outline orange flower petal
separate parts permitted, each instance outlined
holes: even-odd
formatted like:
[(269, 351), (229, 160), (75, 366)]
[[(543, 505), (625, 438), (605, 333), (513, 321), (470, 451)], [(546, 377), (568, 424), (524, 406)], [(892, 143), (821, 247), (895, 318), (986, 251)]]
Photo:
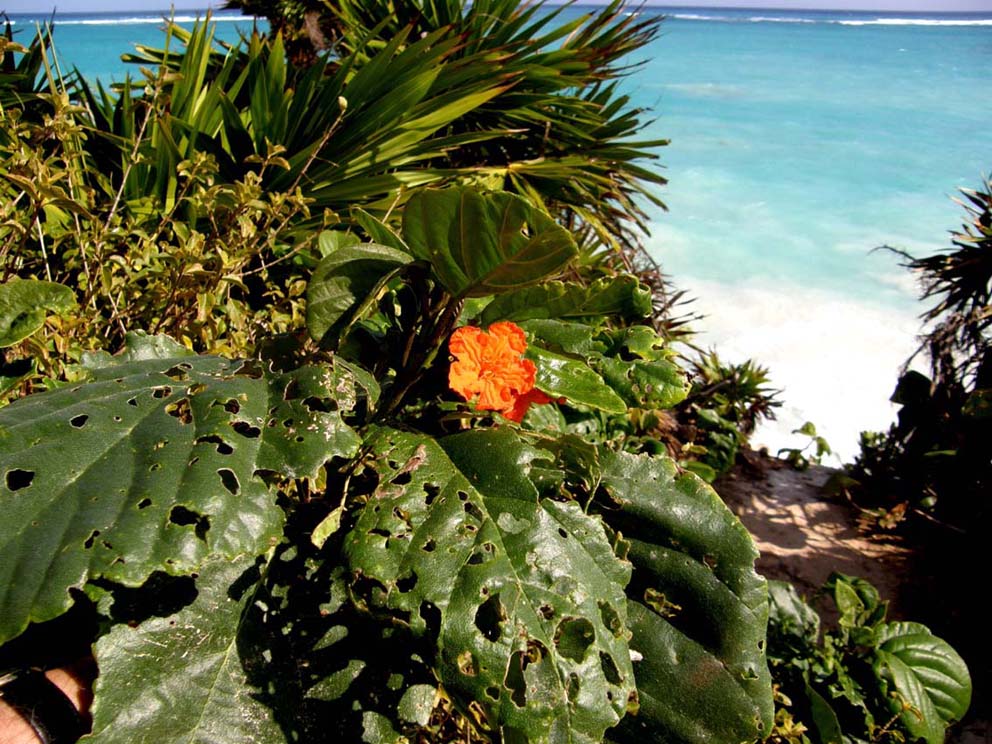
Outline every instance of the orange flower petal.
[(449, 387), (465, 399), (471, 401), (477, 398), (475, 405), (478, 410), (511, 411), (516, 406), (519, 398), (533, 390), (536, 377), (536, 366), (529, 360), (523, 359), (522, 355), (526, 349), (526, 337), (522, 329), (509, 321), (492, 324), (488, 332), (469, 326), (456, 329), (449, 341), (449, 350), (455, 358), (449, 369)]

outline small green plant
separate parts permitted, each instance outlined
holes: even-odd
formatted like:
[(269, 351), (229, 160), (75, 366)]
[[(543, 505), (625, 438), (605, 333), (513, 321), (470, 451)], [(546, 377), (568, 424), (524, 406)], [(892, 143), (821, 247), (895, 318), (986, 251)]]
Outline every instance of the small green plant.
[(709, 350), (693, 362), (694, 380), (689, 395), (676, 409), (676, 417), (679, 424), (676, 438), (683, 456), (682, 465), (710, 482), (729, 471), (735, 464), (738, 454), (761, 420), (775, 420), (775, 409), (782, 405), (777, 398), (780, 391), (770, 388), (768, 370), (750, 360), (739, 363), (725, 363), (714, 350)]
[[(971, 701), (971, 681), (966, 665), (954, 649), (919, 623), (886, 621), (887, 607), (871, 584), (863, 580), (835, 573), (823, 588), (839, 612), (838, 628), (820, 633), (820, 617), (786, 582), (770, 582), (769, 658), (773, 676), (792, 709), (778, 711), (782, 721), (778, 740), (829, 744), (853, 741), (892, 743), (923, 740), (930, 744), (944, 743), (946, 728), (963, 717)], [(798, 717), (806, 731), (798, 732), (792, 717)]]
[(807, 470), (811, 464), (820, 465), (824, 456), (831, 455), (833, 452), (825, 438), (818, 434), (815, 425), (811, 422), (805, 422), (801, 427), (792, 431), (793, 434), (809, 437), (809, 441), (803, 448), (781, 448), (776, 455), (781, 458), (785, 452), (784, 459), (794, 468), (798, 470)]

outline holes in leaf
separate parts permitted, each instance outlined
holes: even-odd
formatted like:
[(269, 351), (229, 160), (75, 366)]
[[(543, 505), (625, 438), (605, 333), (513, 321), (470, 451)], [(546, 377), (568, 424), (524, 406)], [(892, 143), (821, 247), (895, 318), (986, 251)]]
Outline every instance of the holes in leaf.
[(568, 533), (562, 528), (558, 528), (558, 532), (561, 537), (567, 539), (568, 537)]
[(205, 540), (206, 534), (210, 528), (209, 518), (185, 507), (181, 505), (177, 505), (170, 511), (169, 520), (170, 522), (179, 526), (194, 526), (194, 532), (199, 539)]
[(333, 399), (327, 398), (321, 398), (314, 396), (310, 396), (303, 400), (303, 404), (310, 412), (318, 412), (329, 413), (337, 410), (337, 404)]
[(161, 469), (162, 468), (162, 464), (158, 462), (154, 463), (152, 463), (149, 467), (149, 472), (155, 472)]
[(764, 650), (764, 648), (765, 644), (763, 639), (758, 641), (757, 646), (758, 650), (760, 651)]
[(566, 684), (566, 693), (569, 701), (573, 704), (577, 702), (580, 690), (581, 684), (579, 677), (575, 672), (569, 674)]
[(425, 622), (428, 632), (432, 636), (436, 636), (440, 630), (441, 620), (441, 613), (438, 607), (429, 601), (425, 601), (421, 603), (418, 614)]
[(431, 538), (426, 541), (422, 547), (422, 550), (426, 552), (433, 552), (436, 548), (436, 541)]
[(604, 625), (615, 637), (619, 638), (623, 636), (624, 632), (623, 622), (615, 609), (608, 603), (599, 601), (598, 605), (602, 621)]
[(374, 528), (369, 530), (369, 534), (375, 535), (383, 537), (388, 538), (392, 537), (392, 534), (387, 530), (380, 528)]
[(408, 485), (411, 482), (412, 478), (411, 472), (407, 471), (403, 471), (394, 477), (390, 482), (395, 485), (402, 486)]
[(128, 399), (127, 404), (133, 407), (137, 407), (138, 403), (136, 398), (132, 397), (132, 398)]
[(91, 549), (94, 543), (96, 538), (100, 535), (100, 530), (93, 530), (93, 531), (83, 544), (85, 549)]
[(163, 399), (171, 396), (172, 392), (172, 388), (168, 386), (162, 386), (154, 389), (153, 393), (153, 397), (157, 399)]
[(711, 570), (715, 569), (717, 565), (717, 561), (716, 557), (710, 554), (705, 554), (702, 559), (704, 564)]
[(27, 488), (31, 485), (35, 476), (35, 471), (20, 469), (13, 469), (6, 472), (5, 480), (7, 488), (13, 492)]
[(484, 521), (485, 517), (479, 506), (472, 502), (466, 502), (464, 505), (465, 512), (481, 522)]
[(507, 618), (505, 610), (500, 600), (500, 594), (497, 593), (490, 597), (477, 609), (474, 621), (477, 628), (487, 640), (494, 642), (498, 640), (502, 633), (501, 625)]
[(140, 501), (137, 505), (137, 509), (144, 509), (152, 505), (151, 499), (146, 497)]
[(595, 631), (593, 625), (585, 618), (566, 617), (560, 621), (555, 631), (553, 639), (558, 650), (561, 655), (576, 662), (581, 662), (589, 648), (595, 640)]
[(264, 372), (260, 364), (254, 360), (247, 360), (241, 364), (233, 371), (232, 375), (246, 377), (253, 379), (262, 379)]
[(238, 401), (234, 399), (228, 399), (223, 405), (224, 410), (232, 414), (239, 414), (241, 406)]
[(526, 683), (523, 672), (525, 667), (526, 661), (524, 652), (520, 651), (516, 651), (510, 656), (503, 682), (505, 688), (510, 691), (511, 700), (515, 706), (522, 708), (526, 706)]
[(458, 495), (459, 500), (466, 502), (468, 499), (468, 495), (466, 492), (459, 490), (457, 495)]
[(89, 418), (89, 416), (85, 414), (80, 414), (70, 419), (69, 423), (75, 428), (81, 428), (85, 425)]
[(471, 652), (466, 650), (457, 656), (457, 666), (462, 675), (475, 677), (477, 673), (475, 666), (475, 660)]
[(603, 672), (608, 682), (615, 685), (619, 685), (622, 679), (620, 672), (615, 662), (609, 654), (601, 651), (599, 655)]
[(423, 487), (426, 495), (425, 500), (425, 505), (430, 506), (440, 493), (440, 487), (430, 483), (425, 483)]
[(549, 620), (555, 615), (554, 610), (551, 606), (547, 604), (543, 604), (538, 608), (538, 612), (544, 620)]
[(261, 434), (261, 430), (257, 427), (253, 426), (247, 422), (241, 421), (232, 422), (231, 425), (235, 432), (244, 437), (251, 439), (258, 438)]
[(498, 701), (500, 692), (499, 688), (495, 686), (491, 686), (486, 688), (485, 692), (486, 696), (490, 698), (495, 701)]
[(216, 444), (216, 451), (222, 455), (231, 455), (234, 451), (233, 447), (227, 443), (218, 435), (208, 435), (206, 436), (201, 436), (195, 440), (195, 444)]
[(232, 470), (224, 468), (217, 471), (223, 485), (232, 495), (237, 495), (240, 490), (240, 485), (236, 475)]
[(176, 381), (184, 381), (188, 377), (187, 373), (192, 369), (192, 365), (186, 363), (182, 363), (172, 367), (164, 372), (164, 375)]
[(416, 573), (411, 571), (410, 575), (397, 580), (396, 585), (398, 590), (403, 593), (408, 592), (415, 588), (418, 580), (418, 577)]
[(182, 398), (166, 406), (166, 412), (171, 416), (178, 419), (183, 425), (192, 423), (192, 415), (189, 398)]

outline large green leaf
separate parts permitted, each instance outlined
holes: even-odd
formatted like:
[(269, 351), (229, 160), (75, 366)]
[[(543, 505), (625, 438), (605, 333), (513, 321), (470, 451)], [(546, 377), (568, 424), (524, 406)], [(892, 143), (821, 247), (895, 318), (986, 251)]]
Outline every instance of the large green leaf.
[(485, 327), (500, 320), (522, 321), (526, 320), (556, 318), (593, 318), (597, 320), (608, 317), (643, 318), (651, 313), (651, 295), (633, 276), (625, 275), (620, 277), (600, 279), (587, 286), (578, 283), (554, 281), (497, 296), (485, 309), (479, 318)]
[[(923, 738), (930, 744), (940, 744), (944, 741), (946, 727), (962, 718), (969, 707), (972, 689), (969, 672), (963, 660), (949, 644), (934, 635), (923, 625), (910, 622), (884, 623), (876, 631), (876, 658), (873, 669), (884, 691), (898, 693), (893, 697), (888, 697), (893, 713), (899, 713), (902, 722), (913, 737)], [(903, 703), (912, 707), (904, 711)]]
[(239, 633), (246, 608), (251, 604), (257, 571), (253, 560), (241, 557), (231, 561), (215, 557), (203, 564), (196, 581), (197, 597), (191, 605), (170, 616), (151, 618), (135, 628), (119, 624), (96, 643), (95, 654), (100, 672), (96, 682), (92, 734), (83, 740), (95, 744), (172, 744), (201, 742), (205, 744), (276, 744), (287, 740), (273, 718), (271, 710), (256, 700), (260, 691), (249, 684), (239, 650)]
[(437, 443), (423, 436), (384, 430), (372, 438), (380, 483), (346, 539), (345, 550), (352, 569), (369, 585), (368, 602), (395, 614), (418, 634), (426, 634), (437, 643), (437, 672), (446, 688), (474, 707), (505, 741), (553, 742), (595, 742), (624, 714), (634, 690), (625, 623), (626, 611), (623, 589), (630, 567), (616, 558), (600, 521), (584, 513), (577, 503), (541, 500), (527, 473), (540, 453), (524, 445), (509, 428), (463, 433)]
[(612, 505), (603, 515), (629, 541), (634, 573), (628, 592), (632, 648), (644, 657), (634, 665), (640, 702), (640, 712), (624, 719), (609, 737), (616, 742), (738, 742), (755, 740), (769, 730), (773, 712), (770, 677), (765, 660), (765, 638), (768, 608), (765, 581), (752, 568), (757, 552), (748, 533), (710, 487), (691, 474), (679, 475), (672, 459), (601, 451), (602, 485)]
[(284, 476), (312, 477), (328, 458), (354, 455), (360, 439), (342, 420), (338, 405), (356, 394), (350, 376), (333, 368), (304, 368), (288, 374), (267, 374), (255, 362), (232, 362), (215, 357), (182, 357), (128, 361), (93, 370), (90, 383), (21, 399), (0, 411), (0, 557), (0, 641), (18, 635), (29, 622), (54, 618), (70, 606), (70, 591), (99, 576), (131, 586), (142, 584), (155, 569), (175, 574), (193, 571), (210, 555), (260, 554), (277, 538), (283, 515), (258, 471), (270, 471)]
[(577, 253), (577, 247), (571, 235), (547, 215), (521, 198), (505, 192), (483, 194), (468, 186), (438, 190), (425, 190), (415, 193), (405, 206), (402, 237), (416, 257), (430, 263), (439, 280), (449, 292), (459, 298), (502, 293), (536, 283), (560, 271)]
[(324, 258), (318, 265), (307, 287), (307, 328), (312, 338), (319, 341), (329, 332), (339, 328), (356, 306), (365, 299), (382, 278), (397, 268), (412, 261), (411, 256), (394, 248), (375, 244), (340, 246)]
[(67, 312), (76, 306), (75, 296), (72, 290), (60, 284), (45, 281), (29, 280), (13, 280), (0, 285), (0, 348), (10, 346), (32, 335), (42, 327), (48, 315)]

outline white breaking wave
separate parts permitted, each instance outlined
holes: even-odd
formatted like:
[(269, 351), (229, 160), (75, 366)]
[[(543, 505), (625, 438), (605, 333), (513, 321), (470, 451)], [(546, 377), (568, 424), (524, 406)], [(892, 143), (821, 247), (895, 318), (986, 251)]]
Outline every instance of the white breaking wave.
[(667, 17), (680, 20), (737, 23), (777, 23), (800, 24), (827, 24), (851, 26), (889, 25), (894, 26), (992, 26), (992, 19), (940, 19), (906, 18), (845, 19), (822, 19), (795, 17), (767, 16), (741, 16), (709, 15), (685, 13), (674, 13)]
[[(159, 24), (168, 19), (167, 16), (155, 17), (146, 16), (142, 17), (109, 18), (93, 19), (76, 19), (62, 20), (56, 16), (54, 22), (56, 26), (109, 26)], [(215, 22), (249, 22), (257, 20), (254, 16), (240, 16), (212, 15), (211, 20)], [(177, 23), (193, 23), (199, 20), (204, 20), (205, 16), (183, 15), (173, 17), (172, 20)], [(36, 22), (48, 22), (48, 17)], [(11, 21), (11, 25), (17, 25), (19, 21)], [(35, 21), (29, 21), (29, 25), (34, 25)]]
[[(888, 400), (894, 389), (901, 365), (916, 348), (919, 325), (915, 306), (901, 309), (781, 281), (749, 280), (728, 283), (679, 275), (676, 284), (697, 299), (690, 308), (707, 316), (692, 325), (699, 333), (693, 341), (703, 347), (714, 347), (725, 362), (741, 362), (749, 358), (769, 368), (772, 387), (783, 389), (777, 420), (761, 425), (752, 440), (755, 446), (767, 446), (773, 455), (781, 448), (806, 446), (810, 438), (790, 433), (811, 420), (843, 462), (850, 462), (858, 452), (859, 433), (864, 430), (886, 430), (898, 410)], [(826, 464), (837, 465), (837, 458)]]
[(856, 26), (875, 25), (914, 26), (992, 26), (992, 19), (963, 19), (957, 20), (941, 19), (885, 18), (887, 19), (861, 20), (841, 20), (832, 22), (842, 25)]

